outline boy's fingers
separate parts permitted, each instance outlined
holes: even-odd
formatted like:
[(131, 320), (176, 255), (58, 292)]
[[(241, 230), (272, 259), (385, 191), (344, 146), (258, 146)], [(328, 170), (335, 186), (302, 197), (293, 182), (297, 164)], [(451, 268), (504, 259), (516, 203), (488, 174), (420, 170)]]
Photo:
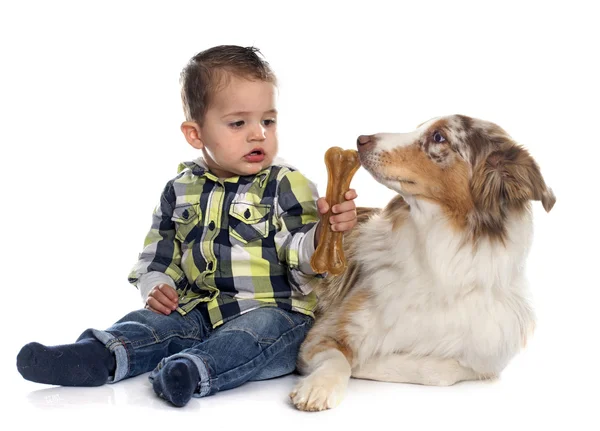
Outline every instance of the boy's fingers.
[[(341, 213), (346, 211), (350, 211), (355, 209), (355, 205), (352, 201), (357, 197), (357, 193), (354, 189), (350, 189), (345, 193), (344, 198), (350, 202), (344, 202), (340, 204), (333, 206), (331, 209), (334, 214)], [(317, 206), (320, 213), (323, 214), (327, 213), (329, 211), (330, 207), (326, 199), (322, 197), (317, 200)]]
[(345, 193), (344, 197), (349, 200), (355, 199), (357, 196), (357, 194), (355, 190), (354, 189), (350, 189)]
[(149, 306), (146, 307), (146, 308), (153, 312), (157, 314), (166, 315), (166, 314)]
[(325, 199), (326, 198), (319, 198), (317, 201), (317, 205), (319, 212), (319, 213), (324, 214), (328, 212), (329, 210), (329, 205)]
[(329, 218), (331, 224), (335, 224), (347, 222), (354, 220), (358, 217), (355, 211), (348, 211), (336, 215)]
[(146, 304), (147, 308), (148, 308), (153, 311), (158, 312), (162, 314), (169, 315), (172, 311), (159, 302), (156, 298), (152, 297), (148, 297)]
[(151, 306), (147, 304), (146, 303), (145, 308), (155, 313), (160, 314), (164, 314), (160, 312), (151, 307)]
[(332, 213), (337, 214), (347, 212), (351, 212), (356, 209), (356, 205), (355, 205), (354, 201), (346, 201), (342, 203), (337, 205), (335, 205), (332, 209)]
[(174, 288), (169, 285), (165, 284), (162, 284), (158, 286), (159, 290), (173, 302), (178, 302), (178, 295)]
[(156, 290), (150, 294), (149, 297), (153, 298), (159, 302), (161, 304), (167, 308), (172, 309), (174, 309), (175, 305), (174, 301), (173, 301), (166, 296), (159, 290)]
[(331, 229), (337, 232), (343, 232), (351, 230), (356, 224), (355, 220), (351, 221), (339, 223), (334, 224)]

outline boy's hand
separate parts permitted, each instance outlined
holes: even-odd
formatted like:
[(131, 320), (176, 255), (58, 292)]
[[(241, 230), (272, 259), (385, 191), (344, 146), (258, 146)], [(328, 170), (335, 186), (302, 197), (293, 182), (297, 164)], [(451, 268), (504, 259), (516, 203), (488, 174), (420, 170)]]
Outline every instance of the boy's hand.
[[(351, 189), (346, 192), (344, 196), (347, 200), (332, 207), (332, 211), (333, 215), (329, 218), (330, 225), (332, 230), (342, 232), (348, 231), (355, 227), (357, 223), (357, 219), (356, 206), (354, 200), (357, 196), (355, 189)], [(324, 214), (328, 212), (330, 207), (328, 203), (324, 197), (317, 199), (317, 206), (320, 214)], [(315, 237), (315, 247), (318, 243), (318, 240), (321, 232), (322, 224), (318, 224), (317, 231)]]
[(145, 308), (160, 314), (168, 315), (178, 307), (178, 294), (174, 288), (166, 284), (159, 284), (150, 291), (147, 298)]

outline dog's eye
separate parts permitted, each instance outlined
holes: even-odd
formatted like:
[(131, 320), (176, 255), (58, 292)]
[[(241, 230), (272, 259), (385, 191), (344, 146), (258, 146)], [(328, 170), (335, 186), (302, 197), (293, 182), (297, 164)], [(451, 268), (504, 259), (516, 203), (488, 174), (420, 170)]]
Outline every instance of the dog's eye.
[(434, 141), (438, 143), (442, 143), (446, 141), (444, 137), (438, 132), (436, 132), (438, 131), (434, 132), (433, 137)]

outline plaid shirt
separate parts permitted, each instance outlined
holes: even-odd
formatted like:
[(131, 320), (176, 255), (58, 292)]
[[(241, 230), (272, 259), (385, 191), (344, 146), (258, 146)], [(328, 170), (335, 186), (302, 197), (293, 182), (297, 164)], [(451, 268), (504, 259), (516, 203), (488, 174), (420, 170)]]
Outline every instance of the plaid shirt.
[(255, 175), (219, 179), (208, 170), (202, 159), (179, 165), (179, 175), (167, 183), (159, 204), (154, 211), (152, 225), (144, 243), (144, 248), (129, 276), (129, 281), (138, 287), (144, 296), (157, 284), (164, 282), (176, 288), (179, 296), (178, 312), (184, 315), (196, 306), (206, 306), (213, 328), (247, 311), (264, 306), (275, 306), (312, 316), (317, 301), (311, 285), (319, 278), (311, 269), (309, 262), (314, 250), (314, 236), (318, 215), (316, 204), (318, 196), (316, 187), (298, 171), (290, 167), (273, 165)]

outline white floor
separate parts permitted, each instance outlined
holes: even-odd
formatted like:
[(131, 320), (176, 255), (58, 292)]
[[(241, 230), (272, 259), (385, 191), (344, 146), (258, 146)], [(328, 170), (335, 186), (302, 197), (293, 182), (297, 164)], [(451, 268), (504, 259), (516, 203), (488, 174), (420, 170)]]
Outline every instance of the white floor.
[(541, 330), (523, 353), (514, 359), (500, 379), (492, 382), (465, 382), (445, 388), (351, 380), (346, 397), (338, 407), (330, 411), (315, 413), (298, 412), (289, 402), (287, 396), (298, 376), (294, 375), (269, 381), (249, 383), (239, 388), (202, 399), (194, 399), (184, 408), (174, 408), (154, 395), (146, 375), (98, 388), (69, 388), (40, 385), (22, 380), (13, 365), (4, 376), (11, 390), (3, 393), (4, 418), (13, 416), (29, 430), (58, 424), (67, 429), (146, 428), (187, 427), (210, 430), (263, 429), (367, 429), (374, 426), (389, 429), (459, 429), (490, 430), (497, 429), (526, 430), (557, 425), (560, 429), (581, 430), (599, 430), (600, 424), (597, 412), (599, 376), (588, 368), (598, 359), (578, 357), (577, 348), (568, 353), (563, 349), (553, 351), (551, 333)]

